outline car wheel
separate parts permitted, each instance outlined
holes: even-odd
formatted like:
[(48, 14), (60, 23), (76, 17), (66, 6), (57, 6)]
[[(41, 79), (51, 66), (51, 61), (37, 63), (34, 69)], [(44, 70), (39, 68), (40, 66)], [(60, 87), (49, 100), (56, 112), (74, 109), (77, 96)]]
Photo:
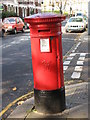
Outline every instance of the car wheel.
[(14, 34), (17, 34), (17, 31), (15, 27), (14, 32)]
[(2, 29), (2, 37), (4, 37), (5, 33), (4, 29), (3, 31)]
[(66, 34), (68, 32), (66, 28)]
[(25, 27), (23, 27), (22, 32), (25, 32)]
[(81, 31), (84, 32), (86, 31), (86, 28), (85, 28)]
[(86, 31), (86, 27), (85, 26), (84, 31)]

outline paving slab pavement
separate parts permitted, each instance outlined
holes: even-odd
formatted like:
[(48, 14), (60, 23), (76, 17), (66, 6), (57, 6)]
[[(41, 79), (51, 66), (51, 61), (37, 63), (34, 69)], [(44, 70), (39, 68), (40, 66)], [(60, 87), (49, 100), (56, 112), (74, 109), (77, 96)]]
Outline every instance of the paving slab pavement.
[(65, 86), (66, 103), (66, 111), (65, 109), (62, 113), (52, 114), (48, 114), (38, 113), (35, 109), (32, 110), (33, 107), (34, 109), (34, 101), (34, 97), (31, 98), (27, 100), (21, 105), (16, 108), (8, 117), (9, 118), (22, 118), (23, 120), (28, 119), (37, 118), (37, 120), (40, 118), (88, 118), (88, 82), (84, 82), (82, 83), (81, 83), (70, 85)]
[[(34, 98), (33, 97), (27, 100), (21, 105), (16, 108), (8, 117), (9, 118), (21, 118), (25, 120), (26, 119), (30, 119), (35, 118), (39, 119), (40, 118), (66, 118), (64, 119), (68, 118), (66, 119), (71, 118), (86, 118), (87, 120), (88, 116), (88, 81), (86, 82), (70, 85), (65, 86), (66, 103), (66, 111), (65, 109), (62, 113), (52, 114), (48, 114), (38, 113), (35, 109), (32, 110), (33, 107), (34, 109)], [(87, 34), (85, 34), (81, 39), (86, 35), (86, 39), (87, 38)], [(80, 55), (82, 54), (81, 52)], [(77, 52), (78, 54), (78, 51)]]

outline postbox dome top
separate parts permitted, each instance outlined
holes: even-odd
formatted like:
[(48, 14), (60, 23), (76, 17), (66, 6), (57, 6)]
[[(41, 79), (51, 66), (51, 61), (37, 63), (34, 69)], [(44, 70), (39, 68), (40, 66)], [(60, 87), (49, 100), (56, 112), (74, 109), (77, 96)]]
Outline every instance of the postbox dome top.
[(41, 23), (56, 22), (61, 22), (62, 21), (67, 17), (59, 14), (51, 13), (39, 13), (37, 14), (36, 14), (29, 16), (24, 19), (25, 21), (26, 22), (30, 24), (35, 24), (38, 23), (36, 24)]

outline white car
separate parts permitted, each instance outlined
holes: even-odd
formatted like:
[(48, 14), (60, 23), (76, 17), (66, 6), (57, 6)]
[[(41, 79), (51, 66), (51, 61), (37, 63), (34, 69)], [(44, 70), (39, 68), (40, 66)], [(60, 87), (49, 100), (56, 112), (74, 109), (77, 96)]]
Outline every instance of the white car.
[(86, 23), (83, 18), (84, 17), (77, 16), (79, 17), (71, 17), (66, 24), (65, 28), (66, 32), (79, 31), (85, 31), (86, 29)]

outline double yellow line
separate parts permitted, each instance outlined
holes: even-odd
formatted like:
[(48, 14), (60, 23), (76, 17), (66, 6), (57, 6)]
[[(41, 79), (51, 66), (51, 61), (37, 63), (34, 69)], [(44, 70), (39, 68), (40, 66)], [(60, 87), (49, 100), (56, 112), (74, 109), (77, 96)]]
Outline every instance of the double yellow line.
[(34, 93), (34, 91), (33, 91), (31, 92), (30, 92), (18, 98), (5, 107), (0, 113), (0, 117), (11, 107), (16, 103), (22, 99), (23, 99), (30, 95)]

